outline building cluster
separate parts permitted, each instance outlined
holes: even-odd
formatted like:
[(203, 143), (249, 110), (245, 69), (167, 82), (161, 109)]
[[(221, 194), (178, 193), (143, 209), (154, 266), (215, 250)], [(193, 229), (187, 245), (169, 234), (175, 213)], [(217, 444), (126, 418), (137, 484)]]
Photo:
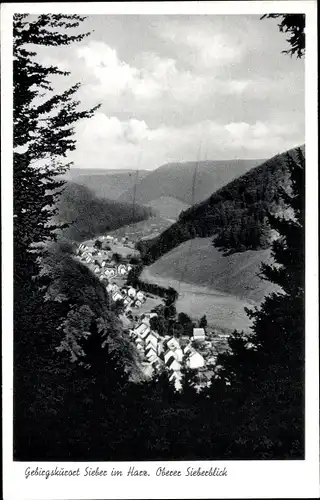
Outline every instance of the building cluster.
[(150, 328), (150, 319), (158, 315), (155, 313), (148, 313), (141, 316), (134, 329), (130, 330), (130, 335), (135, 343), (141, 358), (141, 362), (145, 376), (151, 376), (156, 372), (162, 371), (164, 368), (168, 373), (168, 379), (173, 382), (176, 389), (180, 390), (182, 386), (182, 370), (184, 367), (197, 372), (197, 379), (198, 381), (196, 386), (199, 390), (210, 385), (210, 381), (213, 374), (212, 368), (215, 364), (216, 357), (212, 355), (207, 357), (201, 354), (200, 350), (211, 345), (206, 339), (205, 330), (202, 328), (194, 328), (192, 338), (184, 336), (178, 338), (167, 335), (162, 337)]
[[(114, 302), (123, 301), (126, 314), (129, 313), (131, 307), (139, 308), (146, 300), (146, 296), (144, 292), (133, 287), (125, 284), (126, 279), (133, 266), (126, 262), (119, 263), (115, 258), (113, 250), (98, 248), (84, 244), (80, 244), (77, 251), (77, 255), (81, 262), (85, 263), (92, 272), (99, 277), (100, 281), (104, 282), (106, 289)], [(106, 239), (109, 243), (119, 244), (119, 241), (111, 237), (101, 237)]]
[(107, 291), (114, 302), (122, 301), (124, 305), (124, 313), (130, 326), (129, 333), (130, 337), (135, 344), (140, 357), (143, 373), (148, 378), (164, 370), (168, 373), (168, 377), (178, 391), (182, 386), (182, 369), (187, 368), (195, 371), (197, 381), (196, 388), (199, 390), (210, 385), (213, 374), (218, 352), (226, 350), (228, 334), (209, 336), (204, 328), (193, 328), (193, 333), (191, 337), (183, 335), (178, 338), (171, 335), (161, 336), (151, 328), (150, 323), (151, 319), (159, 315), (155, 312), (149, 312), (133, 317), (131, 308), (140, 308), (147, 299), (146, 293), (127, 284), (126, 278), (133, 266), (124, 259), (119, 263), (115, 257), (110, 245), (130, 245), (128, 238), (117, 239), (110, 236), (104, 236), (100, 238), (102, 245), (98, 248), (92, 244), (80, 244), (77, 251), (78, 258), (84, 263), (104, 282)]

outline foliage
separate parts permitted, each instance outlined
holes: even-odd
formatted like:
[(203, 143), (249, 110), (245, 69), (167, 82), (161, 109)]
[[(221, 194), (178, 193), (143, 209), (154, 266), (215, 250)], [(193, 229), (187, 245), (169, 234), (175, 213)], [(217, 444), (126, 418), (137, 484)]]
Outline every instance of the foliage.
[(206, 315), (205, 315), (200, 319), (199, 323), (199, 327), (202, 328), (206, 329), (204, 328), (206, 328), (208, 323), (207, 320)]
[[(150, 208), (144, 207), (136, 206), (133, 214), (131, 205), (101, 198), (97, 198), (91, 190), (86, 187), (74, 182), (68, 181), (58, 203), (58, 212), (54, 220), (61, 224), (67, 223), (69, 226), (60, 231), (64, 237), (77, 241), (94, 238), (99, 235), (119, 228), (125, 225), (147, 219), (150, 215)], [(102, 245), (107, 246), (108, 242), (103, 242)]]
[(280, 32), (289, 33), (290, 36), (287, 40), (291, 48), (282, 52), (291, 56), (296, 55), (297, 58), (302, 58), (305, 54), (305, 14), (268, 14), (270, 15), (265, 15), (260, 19), (269, 18), (281, 18), (281, 21), (278, 25)]
[[(275, 265), (262, 264), (262, 276), (281, 287), (281, 292), (267, 296), (259, 309), (247, 310), (249, 317), (253, 319), (252, 334), (248, 339), (236, 331), (229, 342), (232, 351), (219, 357), (218, 362), (222, 367), (219, 376), (231, 383), (230, 394), (238, 400), (242, 397), (239, 411), (245, 416), (243, 421), (255, 429), (261, 429), (260, 439), (264, 438), (269, 442), (269, 454), (275, 454), (284, 449), (289, 457), (302, 457), (304, 452), (303, 426), (304, 366), (304, 190), (305, 162), (303, 152), (298, 151), (297, 159), (287, 156), (288, 167), (291, 175), (291, 194), (282, 190), (283, 201), (291, 207), (294, 216), (290, 219), (269, 214), (270, 225), (278, 232), (279, 237), (273, 242), (272, 251)], [(253, 436), (248, 433), (246, 445), (249, 449), (255, 446)], [(274, 433), (278, 424), (278, 434)]]

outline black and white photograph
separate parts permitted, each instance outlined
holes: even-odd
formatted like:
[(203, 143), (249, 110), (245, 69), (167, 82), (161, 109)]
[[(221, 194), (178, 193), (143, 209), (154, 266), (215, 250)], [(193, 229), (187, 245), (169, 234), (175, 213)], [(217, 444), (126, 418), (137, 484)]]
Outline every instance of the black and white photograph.
[[(225, 476), (231, 462), (306, 461), (306, 335), (306, 217), (312, 216), (306, 207), (308, 171), (317, 173), (317, 157), (309, 156), (306, 129), (306, 71), (308, 19), (302, 1), (300, 10), (283, 9), (285, 2), (270, 2), (275, 9), (233, 14), (226, 4), (225, 13), (137, 13), (107, 13), (87, 13), (68, 2), (68, 9), (27, 9), (18, 3), (12, 15), (12, 146), (12, 177), (13, 305), (12, 462), (31, 463), (24, 477), (46, 475), (46, 470), (71, 469), (71, 463), (87, 463), (86, 475), (101, 475), (109, 463), (126, 463), (125, 477), (150, 476), (143, 463), (157, 463), (155, 477), (181, 476), (174, 465), (177, 461), (183, 476)], [(318, 338), (315, 329), (313, 338), (316, 351)], [(41, 482), (50, 490), (50, 480)]]

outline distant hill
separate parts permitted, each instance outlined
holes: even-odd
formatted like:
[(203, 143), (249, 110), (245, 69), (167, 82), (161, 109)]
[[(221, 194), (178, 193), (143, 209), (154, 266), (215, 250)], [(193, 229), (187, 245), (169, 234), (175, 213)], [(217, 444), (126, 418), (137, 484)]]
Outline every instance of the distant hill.
[[(142, 204), (146, 204), (153, 200), (156, 200), (162, 197), (168, 197), (175, 198), (189, 205), (199, 202), (205, 199), (213, 192), (225, 185), (233, 179), (246, 172), (251, 168), (260, 164), (262, 160), (226, 160), (224, 161), (196, 161), (181, 163), (172, 163), (161, 166), (138, 181), (135, 190), (131, 188), (124, 193), (120, 195), (119, 200), (132, 202), (134, 196), (137, 203)], [(193, 191), (193, 184), (195, 173), (196, 172), (195, 186)]]
[[(270, 229), (267, 222), (267, 211), (276, 213), (284, 209), (280, 194), (280, 188), (289, 189), (289, 178), (287, 164), (287, 152), (276, 156), (249, 171), (215, 192), (207, 199), (181, 213), (179, 220), (157, 238), (138, 245), (146, 263), (151, 263), (183, 242), (196, 237), (214, 237), (215, 246), (228, 252), (254, 250), (269, 246), (270, 240)], [(290, 155), (294, 157), (300, 153), (304, 156), (304, 146), (301, 150), (297, 148), (289, 151)]]
[(177, 220), (181, 212), (185, 210), (191, 206), (175, 198), (163, 196), (155, 200), (150, 201), (144, 205), (152, 208), (154, 213), (168, 219)]
[[(86, 169), (72, 168), (66, 175), (67, 179), (76, 183), (84, 186), (92, 190), (97, 197), (104, 198), (111, 200), (115, 200), (123, 193), (127, 190), (132, 188), (136, 179), (136, 170), (113, 170), (91, 169)], [(151, 173), (143, 170), (138, 172), (138, 180)]]
[(57, 218), (60, 223), (68, 223), (71, 225), (62, 231), (63, 236), (75, 241), (80, 241), (94, 237), (105, 232), (114, 230), (122, 226), (147, 219), (152, 213), (151, 209), (147, 207), (142, 207), (135, 205), (134, 210), (132, 206), (127, 204), (101, 198), (97, 198), (93, 192), (86, 187), (74, 182), (68, 181), (58, 203), (59, 212)]
[(145, 220), (127, 225), (121, 227), (117, 229), (110, 232), (110, 234), (118, 238), (127, 236), (130, 240), (136, 243), (141, 240), (145, 240), (153, 238), (159, 235), (167, 229), (172, 225), (172, 221), (169, 220), (158, 215), (155, 215)]

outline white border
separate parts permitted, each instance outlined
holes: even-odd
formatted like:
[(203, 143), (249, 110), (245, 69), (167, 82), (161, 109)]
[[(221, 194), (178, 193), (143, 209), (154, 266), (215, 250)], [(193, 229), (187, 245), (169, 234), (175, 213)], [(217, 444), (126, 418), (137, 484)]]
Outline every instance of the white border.
[[(319, 373), (318, 354), (319, 350), (318, 329), (318, 256), (317, 140), (317, 16), (316, 1), (286, 1), (222, 2), (189, 2), (75, 3), (2, 4), (1, 21), (1, 81), (2, 189), (2, 233), (3, 319), (2, 325), (3, 337), (3, 460), (4, 500), (68, 499), (139, 498), (286, 498), (319, 498)], [(13, 259), (12, 244), (12, 150), (12, 106), (12, 16), (13, 12), (32, 13), (125, 14), (264, 14), (270, 12), (298, 13), (305, 12), (307, 16), (306, 45), (306, 154), (307, 164), (306, 189), (306, 363), (306, 461), (235, 461), (214, 463), (221, 468), (226, 465), (229, 477), (175, 478), (162, 478), (154, 476), (154, 472), (161, 463), (154, 462), (136, 463), (138, 469), (146, 468), (152, 475), (147, 478), (108, 477), (88, 478), (33, 478), (25, 479), (24, 472), (27, 466), (49, 468), (59, 467), (84, 469), (88, 465), (110, 470), (114, 466), (125, 471), (132, 464), (126, 463), (73, 463), (20, 463), (12, 461), (12, 375), (13, 371), (12, 338), (13, 285), (12, 280)], [(185, 469), (189, 465), (211, 466), (210, 462), (196, 463), (172, 462), (166, 464), (168, 468)]]

